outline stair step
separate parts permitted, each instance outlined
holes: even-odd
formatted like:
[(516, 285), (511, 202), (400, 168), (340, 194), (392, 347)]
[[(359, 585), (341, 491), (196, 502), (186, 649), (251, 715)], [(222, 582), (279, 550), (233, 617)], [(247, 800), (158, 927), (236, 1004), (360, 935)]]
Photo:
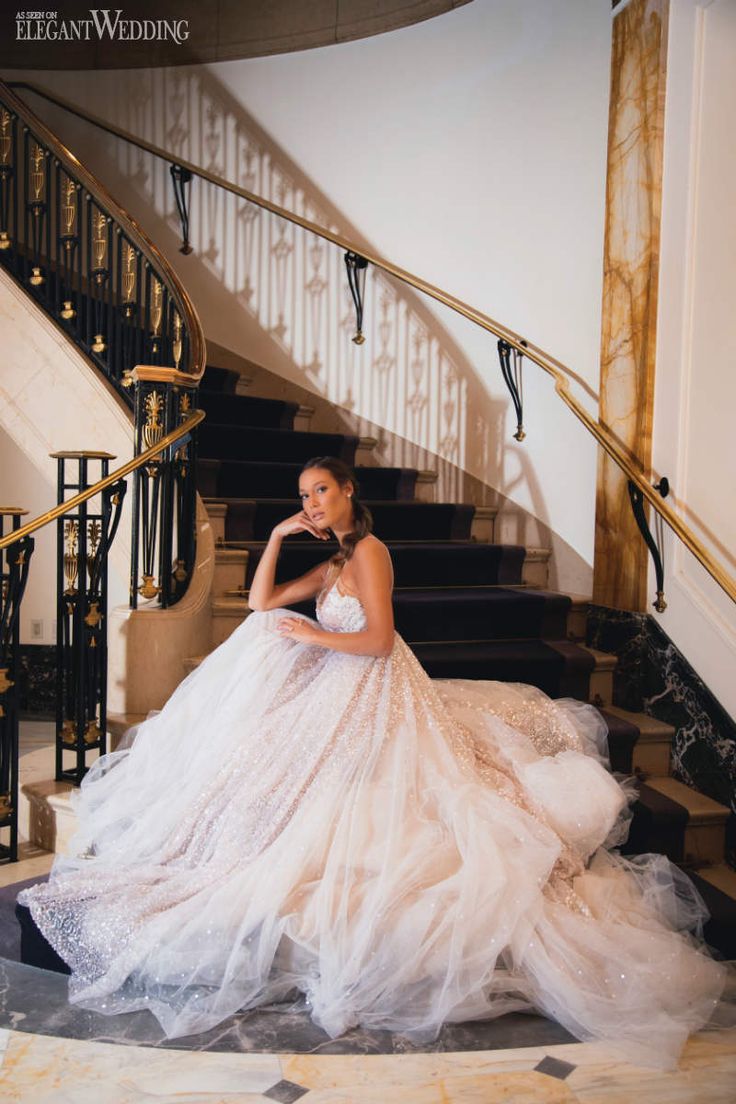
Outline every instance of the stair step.
[[(482, 544), (468, 541), (407, 542), (388, 540), (386, 544), (390, 552), (394, 570), (394, 580), (397, 587), (427, 587), (450, 588), (460, 585), (470, 586), (513, 585), (520, 583), (524, 549), (518, 546)], [(277, 569), (277, 583), (300, 576), (335, 553), (337, 549), (336, 543), (320, 544), (314, 540), (288, 539), (283, 543)], [(265, 542), (249, 542), (244, 547), (250, 554), (248, 566), (248, 582), (252, 578), (265, 546)]]
[(239, 425), (215, 423), (207, 420), (199, 427), (198, 456), (226, 460), (240, 460), (288, 462), (303, 464), (314, 457), (328, 455), (337, 457), (352, 465), (359, 442), (357, 437), (348, 435), (304, 432), (283, 429), (252, 427), (245, 428)]
[(651, 778), (639, 787), (639, 797), (634, 806), (634, 815), (628, 840), (623, 850), (628, 853), (662, 852), (675, 862), (701, 863), (720, 862), (723, 858), (725, 842), (725, 827), (731, 810), (671, 777)]
[(229, 592), (243, 587), (246, 577), (249, 554), (246, 550), (215, 547), (215, 568), (212, 586), (212, 597), (221, 597)]
[(512, 640), (527, 638), (555, 639), (565, 636), (570, 599), (562, 594), (519, 588), (456, 587), (450, 590), (394, 590), (394, 612), (397, 631), (409, 642), (433, 641)]
[(580, 647), (589, 652), (594, 659), (594, 669), (589, 688), (589, 700), (600, 708), (610, 708), (613, 697), (613, 677), (618, 661), (615, 655), (599, 651), (581, 643)]
[(736, 871), (722, 863), (696, 871), (687, 871), (708, 908), (710, 916), (704, 927), (704, 937), (707, 943), (718, 951), (726, 960), (733, 961), (736, 957)]
[(567, 641), (522, 640), (500, 641), (450, 642), (425, 642), (412, 645), (412, 649), (427, 672), (434, 678), (462, 678), (531, 683), (553, 697), (569, 696), (585, 699), (588, 683), (595, 661), (590, 651)]
[[(443, 504), (415, 502), (367, 501), (373, 516), (376, 529), (384, 540), (397, 541), (412, 539), (464, 540), (469, 537), (474, 507), (461, 504)], [(225, 540), (248, 542), (266, 540), (275, 525), (295, 511), (295, 501), (279, 499), (261, 499), (221, 498), (213, 501), (226, 504)], [(208, 509), (211, 500), (206, 500)]]
[(200, 387), (211, 391), (215, 391), (228, 394), (235, 394), (238, 383), (241, 377), (239, 373), (235, 371), (214, 366), (207, 365), (201, 381)]
[(294, 426), (294, 420), (299, 410), (298, 403), (246, 395), (240, 395), (201, 388), (198, 394), (199, 406), (207, 413), (207, 420), (212, 424), (228, 424), (242, 427), (277, 428), (291, 431)]
[[(302, 464), (252, 461), (222, 461), (210, 458), (199, 458), (197, 465), (197, 489), (203, 497), (240, 497), (272, 499), (291, 499), (297, 508), (297, 493)], [(414, 469), (359, 467), (354, 469), (362, 498), (413, 501), (418, 472)]]
[(602, 711), (609, 724), (613, 726), (621, 723), (634, 729), (637, 733), (629, 762), (613, 768), (628, 773), (636, 772), (645, 779), (650, 776), (665, 777), (671, 773), (671, 746), (675, 731), (672, 725), (643, 713), (628, 711), (616, 706), (610, 705)]

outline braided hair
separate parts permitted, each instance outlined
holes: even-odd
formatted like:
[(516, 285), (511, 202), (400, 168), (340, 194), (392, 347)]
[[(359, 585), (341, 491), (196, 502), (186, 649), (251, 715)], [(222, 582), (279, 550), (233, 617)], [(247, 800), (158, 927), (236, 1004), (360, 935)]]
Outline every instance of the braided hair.
[(329, 456), (311, 458), (302, 469), (302, 473), (312, 469), (323, 469), (328, 471), (342, 488), (349, 482), (354, 487), (351, 499), (353, 514), (353, 529), (343, 537), (338, 552), (331, 558), (331, 562), (340, 568), (351, 558), (358, 542), (371, 533), (373, 525), (371, 513), (358, 497), (359, 487), (354, 473), (343, 460)]

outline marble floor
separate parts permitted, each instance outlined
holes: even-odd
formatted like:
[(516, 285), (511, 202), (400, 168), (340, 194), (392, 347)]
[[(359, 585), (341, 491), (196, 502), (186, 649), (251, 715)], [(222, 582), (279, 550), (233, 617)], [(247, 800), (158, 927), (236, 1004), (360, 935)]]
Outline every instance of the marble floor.
[[(206, 1035), (168, 1042), (147, 1012), (109, 1018), (69, 1007), (66, 997), (66, 977), (0, 958), (0, 1104), (17, 1101), (32, 1104), (102, 1104), (267, 1102), (318, 1104), (520, 1104), (629, 1104), (643, 1095), (648, 1104), (734, 1104), (736, 1100), (736, 1030), (703, 1033), (690, 1039), (676, 1071), (665, 1072), (628, 1065), (617, 1052), (601, 1044), (578, 1043), (556, 1023), (537, 1016), (510, 1015), (492, 1022), (447, 1026), (431, 1048), (418, 1048), (386, 1032), (353, 1031), (339, 1040), (329, 1040), (300, 1009), (253, 1013), (234, 1018)], [(53, 857), (24, 842), (18, 864), (0, 866), (0, 889), (47, 874)], [(49, 736), (49, 729), (36, 723), (23, 734), (30, 767)]]

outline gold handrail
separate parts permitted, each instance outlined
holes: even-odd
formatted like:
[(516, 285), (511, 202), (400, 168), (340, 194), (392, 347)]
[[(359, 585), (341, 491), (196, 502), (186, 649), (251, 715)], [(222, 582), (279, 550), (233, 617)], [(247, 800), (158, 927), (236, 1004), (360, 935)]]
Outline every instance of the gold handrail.
[(8, 534), (0, 542), (0, 549), (7, 547), (60, 517), (89, 499), (97, 495), (158, 455), (165, 449), (174, 444), (196, 427), (206, 416), (204, 411), (198, 410), (154, 445), (136, 456), (89, 488), (57, 506)]
[(194, 305), (172, 266), (130, 213), (118, 203), (107, 189), (80, 163), (78, 159), (11, 89), (10, 85), (0, 81), (0, 97), (13, 112), (40, 138), (66, 168), (70, 168), (93, 198), (123, 226), (157, 272), (161, 273), (168, 284), (180, 313), (185, 322), (190, 341), (191, 365), (186, 374), (196, 380), (200, 380), (206, 366), (206, 348), (203, 329)]
[(24, 88), (42, 97), (83, 120), (169, 163), (177, 164), (194, 175), (310, 232), (342, 249), (357, 253), (374, 266), (446, 306), (488, 332), (503, 340), (537, 365), (554, 379), (556, 393), (617, 465), (629, 481), (634, 483), (648, 502), (730, 598), (736, 603), (736, 581), (710, 553), (696, 535), (657, 493), (639, 469), (635, 467), (606, 429), (592, 417), (569, 391), (569, 378), (580, 379), (573, 371), (539, 347), (477, 309), (397, 265), (373, 251), (271, 202), (221, 177), (93, 115), (31, 83), (13, 81), (13, 87)]

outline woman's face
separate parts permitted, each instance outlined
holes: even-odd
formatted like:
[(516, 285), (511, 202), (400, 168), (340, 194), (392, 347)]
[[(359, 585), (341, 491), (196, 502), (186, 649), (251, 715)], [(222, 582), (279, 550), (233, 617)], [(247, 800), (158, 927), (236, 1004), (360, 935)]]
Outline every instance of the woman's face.
[(340, 485), (336, 479), (327, 469), (313, 468), (302, 473), (299, 482), (299, 493), (303, 508), (310, 519), (321, 529), (332, 529), (338, 532), (350, 528), (352, 517), (351, 497), (353, 490), (352, 484)]

